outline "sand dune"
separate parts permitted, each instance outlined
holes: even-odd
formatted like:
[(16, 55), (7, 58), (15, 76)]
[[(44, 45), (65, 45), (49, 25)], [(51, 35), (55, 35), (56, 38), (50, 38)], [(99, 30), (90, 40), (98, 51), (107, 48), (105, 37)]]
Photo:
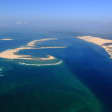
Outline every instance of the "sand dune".
[(86, 36), (78, 36), (80, 37), (76, 37), (78, 38), (85, 41), (98, 45), (105, 49), (105, 50), (109, 55), (111, 59), (112, 57), (112, 40), (106, 39), (104, 39), (100, 37)]

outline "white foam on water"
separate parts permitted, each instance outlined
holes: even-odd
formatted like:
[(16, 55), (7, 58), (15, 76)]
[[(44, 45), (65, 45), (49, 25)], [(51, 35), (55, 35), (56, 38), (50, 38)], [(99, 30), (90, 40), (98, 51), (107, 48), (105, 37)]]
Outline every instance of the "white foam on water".
[(54, 66), (62, 64), (64, 62), (61, 60), (55, 63), (42, 64), (28, 64), (30, 63), (19, 62), (19, 64), (29, 66)]

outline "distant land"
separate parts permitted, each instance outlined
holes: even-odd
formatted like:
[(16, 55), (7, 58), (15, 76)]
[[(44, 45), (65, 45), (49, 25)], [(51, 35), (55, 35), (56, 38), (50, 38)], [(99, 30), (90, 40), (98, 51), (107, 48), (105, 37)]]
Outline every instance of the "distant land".
[(112, 60), (112, 40), (106, 39), (104, 39), (100, 37), (88, 36), (79, 36), (76, 38), (78, 38), (85, 41), (98, 45), (105, 49), (105, 50), (109, 55)]

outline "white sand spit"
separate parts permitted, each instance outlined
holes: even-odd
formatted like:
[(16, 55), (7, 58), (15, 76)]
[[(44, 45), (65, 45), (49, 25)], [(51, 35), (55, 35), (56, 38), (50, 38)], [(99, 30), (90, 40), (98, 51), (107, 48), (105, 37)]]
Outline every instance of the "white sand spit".
[(18, 59), (33, 60), (41, 60), (45, 61), (50, 60), (54, 60), (55, 58), (55, 57), (48, 55), (47, 57), (39, 58), (40, 57), (34, 58), (30, 55), (22, 55), (18, 54), (19, 51), (29, 49), (42, 49), (57, 48), (66, 48), (64, 47), (59, 46), (49, 47), (39, 47), (35, 48), (35, 45), (39, 42), (41, 42), (51, 40), (58, 40), (55, 38), (45, 38), (47, 39), (34, 40), (28, 43), (27, 45), (19, 47), (19, 48), (12, 49), (8, 49), (2, 52), (0, 52), (0, 58), (13, 59)]
[(98, 45), (105, 49), (105, 50), (109, 55), (111, 59), (112, 57), (112, 40), (106, 39), (104, 39), (100, 37), (86, 36), (78, 36), (80, 37), (76, 37), (78, 38), (85, 41)]
[(28, 43), (27, 46), (30, 47), (35, 47), (35, 46), (37, 43), (46, 41), (53, 40), (58, 40), (55, 38), (46, 38), (46, 39), (34, 40)]

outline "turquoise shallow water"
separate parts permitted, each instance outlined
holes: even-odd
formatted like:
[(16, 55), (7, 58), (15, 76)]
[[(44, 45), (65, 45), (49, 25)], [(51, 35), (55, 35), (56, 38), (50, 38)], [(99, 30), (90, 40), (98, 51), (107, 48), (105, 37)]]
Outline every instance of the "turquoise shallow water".
[[(99, 96), (98, 96), (93, 88), (89, 86), (88, 80), (91, 80), (90, 75), (94, 79), (94, 83), (97, 83), (94, 78), (92, 73), (96, 73), (97, 76), (98, 74), (98, 70), (103, 73), (102, 69), (98, 68), (94, 68), (94, 66), (89, 59), (92, 57), (88, 56), (88, 61), (85, 61), (87, 56), (90, 55), (90, 51), (89, 51), (94, 45), (89, 47), (89, 48), (81, 41), (73, 39), (73, 34), (60, 34), (55, 33), (53, 34), (48, 34), (44, 35), (40, 34), (33, 34), (29, 35), (25, 34), (7, 34), (6, 37), (10, 36), (15, 39), (11, 41), (0, 41), (0, 47), (1, 47), (0, 51), (2, 51), (8, 48), (14, 48), (23, 45), (32, 40), (44, 38), (51, 37), (59, 38), (59, 40), (55, 42), (46, 42), (40, 45), (42, 46), (63, 45), (68, 47), (65, 49), (61, 49), (33, 50), (24, 50), (18, 53), (23, 54), (30, 54), (37, 58), (37, 56), (41, 57), (45, 56), (49, 54), (55, 56), (57, 60), (61, 60), (64, 62), (60, 64), (53, 66), (28, 66), (19, 64), (18, 62), (23, 62), (32, 64), (33, 63), (42, 63), (37, 61), (34, 62), (22, 60), (16, 60), (0, 59), (0, 74), (4, 75), (0, 78), (0, 112), (56, 112), (103, 112), (104, 108), (104, 103)], [(106, 60), (103, 64), (104, 68), (109, 67), (104, 63), (110, 63), (108, 58), (107, 55), (103, 55), (102, 48), (98, 54), (99, 58), (101, 55), (102, 59), (102, 60)], [(92, 53), (98, 53), (93, 50)], [(84, 53), (83, 54), (82, 49), (84, 49)], [(91, 72), (87, 70), (91, 70), (93, 72)], [(95, 56), (93, 55), (91, 53), (91, 56)], [(97, 60), (93, 58), (94, 60), (91, 61)], [(5, 35), (1, 35), (3, 36), (5, 37)], [(90, 66), (89, 64), (91, 64), (91, 68)]]
[[(100, 112), (101, 110), (101, 105), (94, 95), (72, 74), (64, 64), (54, 67), (29, 67), (14, 65), (12, 64), (12, 67), (6, 68), (9, 69), (5, 72), (4, 70), (5, 77), (3, 77), (0, 83), (0, 98), (2, 102), (1, 103), (2, 107), (0, 109), (5, 112), (15, 112), (13, 111), (22, 112), (26, 111), (33, 112), (37, 111), (42, 112), (46, 112), (44, 111), (50, 112), (54, 111), (55, 112), (78, 112), (86, 110), (88, 112)], [(7, 66), (11, 66), (11, 64), (8, 62)]]

